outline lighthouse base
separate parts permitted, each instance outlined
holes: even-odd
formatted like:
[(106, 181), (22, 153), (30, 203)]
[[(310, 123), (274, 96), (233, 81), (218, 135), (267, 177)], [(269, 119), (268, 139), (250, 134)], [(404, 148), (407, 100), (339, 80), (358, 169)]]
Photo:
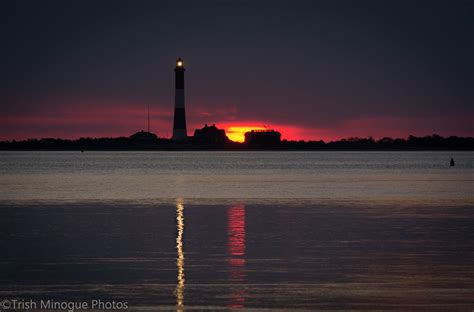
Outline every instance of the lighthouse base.
[(187, 134), (185, 129), (174, 129), (173, 132), (172, 140), (181, 141), (187, 140)]

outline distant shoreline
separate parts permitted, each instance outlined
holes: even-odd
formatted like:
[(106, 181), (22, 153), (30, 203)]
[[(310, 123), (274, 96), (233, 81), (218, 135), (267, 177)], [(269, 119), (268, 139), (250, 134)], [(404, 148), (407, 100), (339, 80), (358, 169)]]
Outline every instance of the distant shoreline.
[(345, 152), (349, 151), (358, 152), (411, 152), (424, 151), (428, 152), (445, 151), (474, 151), (474, 148), (465, 148), (467, 149), (459, 148), (423, 148), (402, 149), (386, 148), (380, 149), (374, 148), (370, 149), (368, 148), (364, 149), (360, 148), (326, 148), (316, 149), (302, 148), (300, 149), (278, 148), (213, 148), (208, 148), (135, 148), (123, 149), (115, 148), (107, 149), (103, 148), (89, 149), (70, 149), (50, 148), (20, 149), (21, 148), (13, 149), (0, 148), (0, 152), (5, 151), (36, 151), (53, 152), (58, 151), (81, 152), (101, 152), (114, 151), (119, 152), (123, 151), (164, 152), (203, 152), (207, 151), (212, 152), (243, 152), (241, 153), (250, 152), (262, 151), (275, 152), (295, 152), (299, 151), (304, 152), (325, 152), (329, 151), (338, 152)]
[(186, 142), (178, 142), (167, 139), (157, 139), (138, 140), (126, 137), (112, 138), (83, 138), (76, 140), (54, 139), (35, 139), (20, 141), (6, 141), (0, 142), (0, 151), (243, 151), (364, 151), (474, 151), (474, 137), (457, 137), (453, 136), (444, 138), (438, 135), (422, 137), (410, 136), (406, 139), (385, 138), (378, 140), (370, 138), (352, 138), (329, 142), (319, 141), (284, 141), (261, 144), (240, 143), (229, 141), (222, 143), (206, 142), (208, 143), (196, 142), (191, 136)]

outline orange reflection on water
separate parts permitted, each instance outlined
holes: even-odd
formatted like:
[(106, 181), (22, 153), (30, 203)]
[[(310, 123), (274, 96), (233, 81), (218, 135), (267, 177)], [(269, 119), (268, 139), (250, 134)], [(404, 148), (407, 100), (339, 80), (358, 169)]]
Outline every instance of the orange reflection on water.
[[(245, 205), (236, 205), (228, 209), (228, 250), (229, 260), (228, 258), (230, 276), (231, 282), (243, 282), (245, 279), (245, 246), (246, 233), (245, 226)], [(242, 289), (241, 290), (235, 291), (230, 295), (230, 301), (228, 307), (233, 308), (243, 308), (245, 303), (246, 290)]]
[(233, 206), (234, 207), (229, 208), (228, 213), (228, 252), (231, 258), (238, 256), (245, 256), (245, 208), (243, 205)]

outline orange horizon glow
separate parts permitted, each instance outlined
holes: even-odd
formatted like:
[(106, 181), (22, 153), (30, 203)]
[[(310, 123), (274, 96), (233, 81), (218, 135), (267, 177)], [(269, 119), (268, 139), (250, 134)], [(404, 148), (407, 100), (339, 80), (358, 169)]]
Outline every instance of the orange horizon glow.
[[(229, 139), (236, 142), (243, 142), (245, 132), (253, 130), (273, 129), (281, 133), (281, 139), (291, 141), (316, 141), (323, 140), (327, 142), (340, 140), (344, 138), (357, 137), (365, 138), (371, 136), (377, 140), (384, 137), (403, 138), (413, 135), (418, 137), (431, 135), (435, 133), (445, 137), (452, 136), (463, 136), (470, 137), (474, 136), (471, 124), (472, 115), (467, 114), (461, 115), (425, 117), (369, 117), (351, 118), (331, 125), (314, 123), (314, 125), (302, 124), (290, 122), (277, 122), (269, 118), (265, 120), (238, 118), (233, 110), (227, 111), (212, 112), (204, 111), (191, 111), (192, 118), (189, 123), (189, 135), (193, 134), (192, 129), (201, 129), (203, 124), (216, 123), (217, 128), (224, 129)], [(106, 137), (110, 138), (119, 137), (127, 137), (136, 132), (147, 128), (147, 114), (143, 107), (147, 107), (149, 103), (145, 101), (137, 103), (124, 102), (118, 103), (95, 101), (85, 101), (83, 102), (72, 102), (62, 106), (53, 101), (54, 115), (45, 110), (27, 112), (21, 115), (10, 113), (0, 115), (0, 141), (22, 140), (48, 138), (58, 138), (74, 140), (84, 137)], [(155, 108), (150, 109), (151, 131), (161, 138), (171, 138), (173, 112), (164, 105), (154, 104)]]
[(245, 133), (254, 130), (266, 130), (267, 128), (260, 126), (229, 126), (225, 131), (227, 136), (231, 141), (243, 143), (245, 140)]

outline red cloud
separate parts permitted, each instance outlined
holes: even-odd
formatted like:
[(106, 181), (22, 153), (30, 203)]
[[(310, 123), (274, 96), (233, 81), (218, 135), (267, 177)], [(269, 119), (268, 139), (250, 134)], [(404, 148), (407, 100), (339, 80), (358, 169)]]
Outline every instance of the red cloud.
[[(37, 110), (24, 113), (5, 114), (0, 117), (0, 140), (5, 140), (50, 137), (74, 138), (85, 137), (109, 137), (128, 136), (137, 131), (146, 130), (147, 124), (147, 107), (150, 106), (151, 131), (156, 133), (159, 137), (170, 137), (172, 132), (173, 104), (160, 104), (143, 101), (126, 101), (114, 102), (108, 101), (88, 100), (80, 102), (55, 101), (35, 106)], [(210, 124), (214, 123), (220, 128), (227, 130), (231, 127), (262, 127), (279, 131), (282, 135), (282, 139), (293, 140), (318, 140), (322, 139), (326, 141), (336, 140), (346, 137), (366, 137), (371, 136), (377, 139), (385, 136), (398, 137), (406, 137), (411, 134), (421, 136), (436, 133), (442, 135), (474, 136), (474, 131), (470, 121), (474, 118), (470, 115), (460, 116), (390, 117), (342, 118), (329, 125), (318, 126), (317, 122), (313, 124), (292, 122), (290, 119), (286, 122), (277, 121), (270, 111), (266, 119), (251, 119), (251, 112), (240, 112), (235, 105), (195, 105), (191, 104), (187, 111), (188, 134), (193, 135), (194, 129), (202, 127), (205, 123)]]

